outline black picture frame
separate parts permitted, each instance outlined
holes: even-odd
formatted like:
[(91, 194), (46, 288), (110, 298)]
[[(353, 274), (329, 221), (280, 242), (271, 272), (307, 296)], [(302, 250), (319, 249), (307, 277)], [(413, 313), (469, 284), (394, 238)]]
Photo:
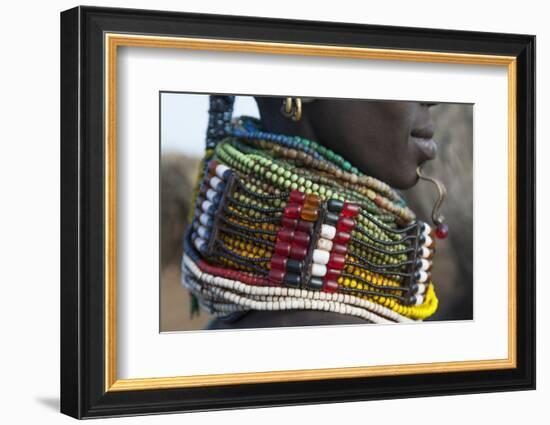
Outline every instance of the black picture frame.
[[(229, 16), (123, 9), (78, 7), (61, 12), (61, 413), (80, 418), (288, 405), (535, 389), (535, 37), (531, 35), (474, 32)], [(130, 391), (105, 392), (104, 291), (104, 147), (102, 143), (104, 131), (104, 36), (105, 32), (151, 34), (158, 35), (308, 44), (514, 56), (517, 61), (517, 293), (517, 367), (512, 369), (354, 378)]]

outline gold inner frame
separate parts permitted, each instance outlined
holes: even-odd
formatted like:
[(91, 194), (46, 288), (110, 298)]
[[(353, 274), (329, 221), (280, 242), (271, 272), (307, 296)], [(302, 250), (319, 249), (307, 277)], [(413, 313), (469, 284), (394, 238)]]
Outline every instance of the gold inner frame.
[[(105, 51), (105, 188), (105, 330), (105, 391), (122, 391), (277, 382), (416, 374), (491, 370), (515, 368), (517, 363), (516, 352), (516, 203), (516, 58), (512, 56), (485, 55), (333, 46), (244, 41), (105, 33)], [(507, 68), (508, 76), (508, 303), (508, 355), (506, 359), (464, 361), (372, 366), (296, 370), (146, 378), (118, 379), (116, 371), (117, 354), (116, 309), (116, 207), (116, 146), (117, 50), (119, 46), (241, 52), (311, 56), (317, 56), (400, 61), (502, 66)]]

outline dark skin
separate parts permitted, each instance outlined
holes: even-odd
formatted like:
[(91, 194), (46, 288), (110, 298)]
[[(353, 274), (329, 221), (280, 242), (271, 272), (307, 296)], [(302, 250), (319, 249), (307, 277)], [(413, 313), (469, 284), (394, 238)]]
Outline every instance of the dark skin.
[[(317, 99), (304, 102), (301, 120), (295, 122), (281, 114), (282, 98), (264, 97), (256, 97), (263, 125), (265, 131), (275, 133), (300, 136), (320, 143), (351, 161), (355, 166), (365, 173), (381, 180), (398, 189), (408, 189), (415, 185), (418, 178), (416, 172), (417, 167), (426, 161), (433, 159), (437, 153), (433, 139), (433, 125), (429, 108), (434, 104), (411, 102)], [(363, 319), (336, 313), (316, 311), (251, 311), (231, 323), (213, 319), (207, 329), (225, 329), (346, 324), (365, 323)]]

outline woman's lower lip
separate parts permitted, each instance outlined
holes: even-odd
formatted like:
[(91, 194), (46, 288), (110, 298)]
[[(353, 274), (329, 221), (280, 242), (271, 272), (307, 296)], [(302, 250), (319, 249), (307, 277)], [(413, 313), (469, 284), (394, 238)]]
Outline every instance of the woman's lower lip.
[(425, 160), (433, 160), (437, 155), (437, 146), (434, 140), (430, 138), (430, 139), (421, 138), (415, 137), (411, 137), (412, 142), (414, 142), (421, 152)]

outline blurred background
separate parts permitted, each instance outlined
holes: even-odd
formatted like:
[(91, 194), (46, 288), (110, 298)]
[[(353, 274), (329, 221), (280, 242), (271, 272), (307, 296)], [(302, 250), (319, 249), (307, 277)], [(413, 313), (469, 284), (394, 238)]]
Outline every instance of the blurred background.
[[(208, 95), (162, 92), (160, 100), (161, 106), (161, 220), (160, 327), (161, 332), (203, 329), (211, 319), (204, 311), (191, 318), (190, 300), (187, 290), (181, 286), (180, 266), (182, 253), (182, 240), (199, 163), (203, 153), (208, 119)], [(424, 166), (424, 173), (436, 178), (445, 184), (448, 195), (442, 210), (450, 229), (448, 238), (438, 243), (433, 273), (433, 280), (439, 300), (439, 310), (428, 320), (465, 320), (473, 318), (473, 221), (473, 106), (466, 104), (440, 104), (431, 108), (436, 131), (434, 137), (438, 145), (438, 157)], [(408, 204), (417, 214), (418, 218), (431, 223), (431, 211), (437, 195), (432, 183), (420, 181), (415, 187), (402, 193)], [(254, 98), (250, 96), (237, 96), (233, 116), (244, 115), (260, 117)]]

